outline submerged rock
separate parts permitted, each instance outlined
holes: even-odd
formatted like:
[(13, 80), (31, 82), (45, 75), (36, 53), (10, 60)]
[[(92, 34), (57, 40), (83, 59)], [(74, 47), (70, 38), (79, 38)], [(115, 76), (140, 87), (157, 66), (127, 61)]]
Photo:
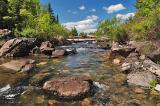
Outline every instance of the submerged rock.
[(127, 77), (128, 80), (127, 81), (128, 83), (137, 85), (147, 87), (151, 86), (150, 85), (149, 83), (152, 81), (156, 80), (156, 76), (150, 72), (148, 71), (144, 71), (140, 72), (130, 73)]
[(76, 99), (85, 98), (83, 97), (88, 96), (91, 91), (92, 87), (92, 81), (89, 77), (85, 76), (69, 76), (67, 77), (62, 77), (55, 79), (45, 82), (44, 86), (43, 84), (43, 89), (47, 91), (53, 96), (55, 96), (59, 98), (66, 99)]
[(44, 84), (46, 80), (47, 81), (51, 76), (55, 75), (53, 73), (45, 72), (44, 73), (42, 72), (39, 73), (33, 76), (30, 80), (30, 84), (33, 86), (40, 86)]
[(35, 63), (34, 65), (35, 61), (31, 59), (21, 59), (19, 60), (12, 60), (9, 62), (2, 64), (1, 67), (3, 67), (19, 72), (28, 72), (33, 69), (35, 68)]
[(20, 85), (21, 84), (25, 84), (27, 80), (25, 80), (29, 77), (24, 73), (20, 73), (13, 70), (11, 70), (4, 68), (1, 67), (0, 74), (0, 88), (5, 86), (9, 84), (11, 87), (14, 86)]

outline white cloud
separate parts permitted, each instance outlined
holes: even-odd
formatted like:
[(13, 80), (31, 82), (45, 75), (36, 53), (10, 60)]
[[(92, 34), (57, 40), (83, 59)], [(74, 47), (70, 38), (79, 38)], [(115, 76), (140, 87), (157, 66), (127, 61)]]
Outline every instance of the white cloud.
[(110, 13), (109, 14), (114, 12), (118, 12), (118, 11), (126, 9), (127, 8), (122, 5), (124, 4), (118, 4), (114, 5), (110, 5), (109, 7), (103, 7), (104, 10), (108, 12), (106, 13)]
[(86, 7), (83, 5), (78, 8), (81, 10), (85, 10)]
[(120, 19), (125, 20), (129, 19), (130, 17), (134, 17), (135, 15), (135, 13), (128, 13), (126, 14), (117, 14), (117, 16), (116, 17)]
[(96, 12), (96, 9), (91, 9), (90, 12)]
[(94, 32), (95, 31), (98, 23), (98, 18), (100, 17), (93, 15), (91, 16), (87, 16), (86, 19), (80, 21), (74, 22), (68, 22), (63, 24), (66, 28), (70, 30), (75, 27), (79, 32), (87, 32), (85, 33)]

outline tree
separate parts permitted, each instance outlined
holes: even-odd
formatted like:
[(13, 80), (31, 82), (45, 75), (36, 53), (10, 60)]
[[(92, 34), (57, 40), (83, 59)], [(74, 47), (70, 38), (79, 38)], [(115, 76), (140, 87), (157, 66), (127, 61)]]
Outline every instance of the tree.
[(59, 16), (57, 14), (56, 23), (59, 23)]
[(78, 36), (78, 32), (76, 28), (74, 27), (71, 31), (71, 35), (74, 36)]
[(52, 9), (51, 3), (49, 1), (48, 8), (48, 13), (50, 16), (52, 24), (53, 23), (57, 22), (56, 21), (56, 17), (55, 19), (54, 13)]
[(0, 19), (2, 19), (2, 17), (8, 14), (8, 1), (6, 0), (0, 0)]
[(80, 37), (85, 38), (87, 37), (87, 34), (83, 32), (82, 31), (79, 35)]

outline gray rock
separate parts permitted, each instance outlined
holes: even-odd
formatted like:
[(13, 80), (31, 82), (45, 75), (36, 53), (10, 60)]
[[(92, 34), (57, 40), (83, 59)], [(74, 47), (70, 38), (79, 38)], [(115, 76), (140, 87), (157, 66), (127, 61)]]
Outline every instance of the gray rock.
[(156, 76), (150, 72), (148, 71), (143, 71), (141, 72), (136, 72), (128, 74), (127, 79), (128, 79), (127, 82), (131, 84), (137, 85), (145, 87), (149, 87), (150, 85), (149, 86), (150, 81), (156, 80)]
[(31, 47), (29, 47), (33, 45), (29, 45), (29, 43), (27, 39), (22, 39), (24, 38), (19, 39), (15, 38), (16, 39), (12, 39), (8, 41), (4, 44), (0, 50), (0, 57), (21, 57), (29, 55)]
[(160, 84), (157, 84), (155, 88), (155, 90), (159, 91), (160, 93)]
[(155, 63), (149, 59), (146, 59), (143, 63), (143, 67), (147, 70), (159, 76), (160, 76), (160, 65)]
[(67, 48), (66, 51), (68, 55), (76, 54), (77, 52), (76, 48)]
[(132, 66), (131, 63), (123, 63), (122, 66), (122, 71), (126, 71), (130, 70)]

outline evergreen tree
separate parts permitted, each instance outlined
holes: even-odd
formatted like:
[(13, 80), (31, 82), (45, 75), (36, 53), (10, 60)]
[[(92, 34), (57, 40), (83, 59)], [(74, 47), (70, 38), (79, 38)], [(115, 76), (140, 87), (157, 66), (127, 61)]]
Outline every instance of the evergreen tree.
[(59, 16), (57, 14), (56, 23), (59, 23)]
[(51, 23), (55, 23), (56, 21), (56, 17), (55, 19), (54, 13), (52, 9), (51, 3), (49, 1), (48, 8), (48, 12), (52, 21)]
[(8, 1), (6, 0), (0, 0), (0, 19), (2, 19), (2, 17), (8, 14)]
[(78, 36), (78, 32), (76, 28), (74, 27), (71, 31), (71, 35), (74, 36)]

